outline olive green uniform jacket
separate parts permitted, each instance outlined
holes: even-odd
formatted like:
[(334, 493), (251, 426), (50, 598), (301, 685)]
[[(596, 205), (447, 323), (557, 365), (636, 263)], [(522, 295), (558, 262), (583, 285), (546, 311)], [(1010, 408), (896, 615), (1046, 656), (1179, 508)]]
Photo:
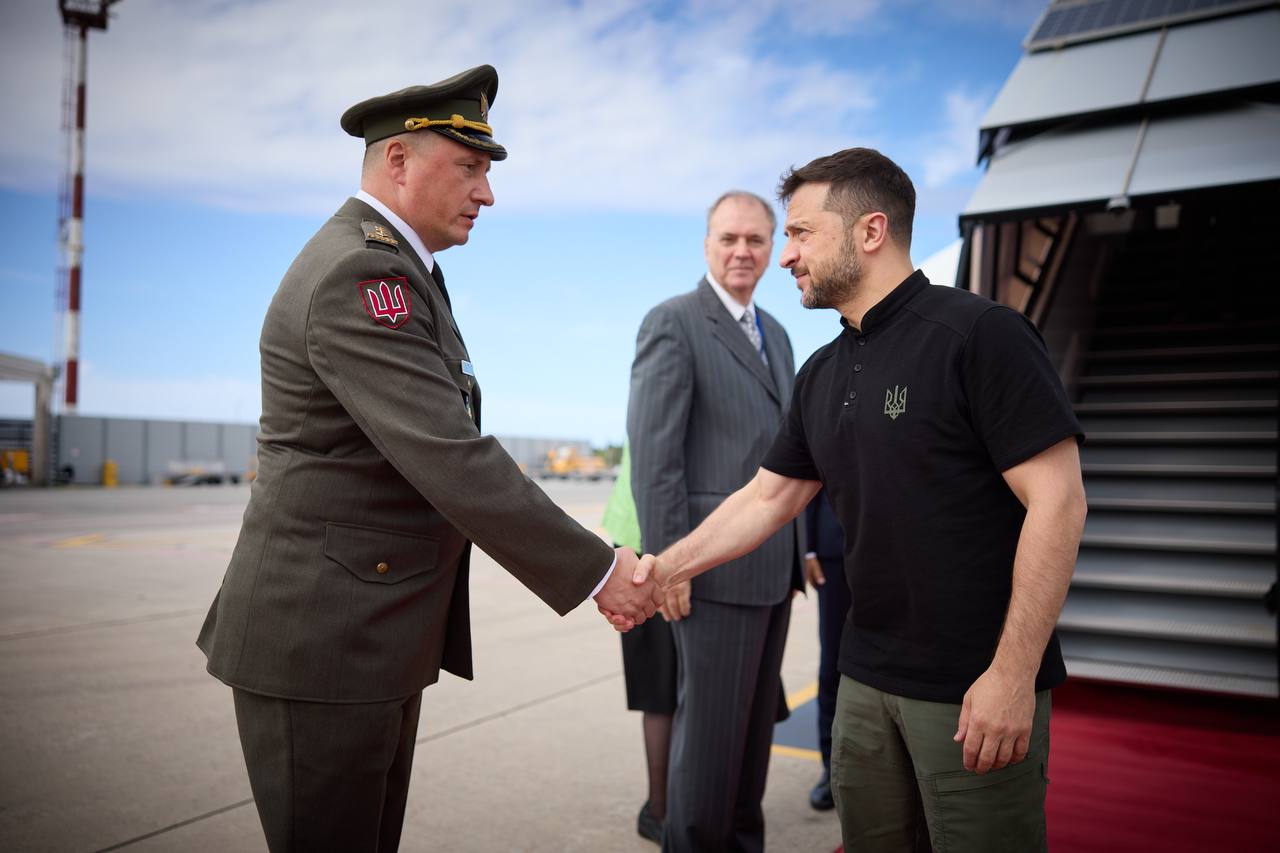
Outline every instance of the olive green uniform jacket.
[(442, 291), (402, 234), (364, 202), (350, 198), (307, 244), (284, 277), (266, 315), (261, 338), (263, 408), (259, 434), (258, 473), (230, 565), (198, 639), (212, 674), (231, 686), (274, 697), (325, 702), (373, 702), (408, 696), (437, 680), (440, 668), (471, 679), (468, 579), (470, 545), (473, 541), (562, 616), (587, 598), (614, 558), (608, 546), (557, 508), (521, 471), (493, 437), (479, 434), (480, 397), (462, 340)]

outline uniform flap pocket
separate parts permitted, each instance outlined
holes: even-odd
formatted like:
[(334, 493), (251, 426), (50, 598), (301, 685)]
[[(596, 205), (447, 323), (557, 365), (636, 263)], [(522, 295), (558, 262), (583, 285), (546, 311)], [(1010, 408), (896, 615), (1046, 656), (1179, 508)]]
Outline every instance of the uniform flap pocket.
[(394, 584), (437, 567), (439, 543), (435, 538), (397, 531), (332, 522), (327, 522), (326, 527), (324, 555), (341, 565), (360, 580), (372, 583)]
[(960, 793), (1002, 784), (1041, 769), (1041, 762), (1029, 756), (1021, 762), (983, 774), (979, 774), (966, 770), (946, 772), (934, 776), (931, 780), (938, 794)]
[(467, 359), (444, 358), (444, 362), (448, 368), (452, 379), (459, 388), (469, 393), (474, 390), (476, 382), (474, 367)]

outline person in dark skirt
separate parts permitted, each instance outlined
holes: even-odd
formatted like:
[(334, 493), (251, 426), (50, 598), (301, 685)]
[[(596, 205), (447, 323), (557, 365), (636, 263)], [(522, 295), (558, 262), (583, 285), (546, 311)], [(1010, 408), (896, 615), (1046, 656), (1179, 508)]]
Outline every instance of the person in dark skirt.
[[(637, 832), (643, 837), (661, 844), (662, 823), (666, 812), (666, 781), (672, 721), (676, 705), (677, 659), (671, 629), (664, 619), (654, 618), (621, 635), (627, 705), (629, 710), (641, 712), (649, 787), (648, 798), (637, 817)], [(639, 553), (641, 546), (641, 536), (631, 489), (629, 445), (624, 444), (614, 488), (607, 503), (602, 525), (615, 542), (624, 542)]]
[(678, 664), (674, 640), (670, 626), (665, 620), (654, 618), (621, 635), (627, 705), (629, 710), (642, 712), (642, 723), (648, 778), (648, 797), (637, 818), (637, 832), (645, 838), (661, 843), (663, 821), (666, 814), (667, 775), (673, 717), (677, 702)]

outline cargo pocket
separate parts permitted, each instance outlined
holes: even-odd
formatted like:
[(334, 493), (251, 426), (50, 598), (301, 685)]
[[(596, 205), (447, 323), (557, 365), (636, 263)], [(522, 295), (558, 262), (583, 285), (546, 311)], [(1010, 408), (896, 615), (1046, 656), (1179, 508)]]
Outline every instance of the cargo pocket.
[(1044, 810), (1046, 774), (1045, 747), (1033, 748), (1022, 762), (983, 774), (964, 770), (941, 773), (926, 780), (931, 802), (926, 807), (934, 853), (957, 853), (961, 851), (1040, 851), (1046, 849)]

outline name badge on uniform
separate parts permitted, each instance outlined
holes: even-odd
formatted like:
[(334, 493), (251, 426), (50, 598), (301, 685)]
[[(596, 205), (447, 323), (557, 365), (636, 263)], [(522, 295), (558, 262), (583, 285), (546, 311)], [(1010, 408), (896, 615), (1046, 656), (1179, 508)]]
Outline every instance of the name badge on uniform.
[(451, 377), (461, 392), (463, 403), (469, 415), (474, 419), (474, 412), (472, 404), (472, 398), (476, 385), (474, 366), (467, 359), (444, 359), (446, 365), (450, 371)]

